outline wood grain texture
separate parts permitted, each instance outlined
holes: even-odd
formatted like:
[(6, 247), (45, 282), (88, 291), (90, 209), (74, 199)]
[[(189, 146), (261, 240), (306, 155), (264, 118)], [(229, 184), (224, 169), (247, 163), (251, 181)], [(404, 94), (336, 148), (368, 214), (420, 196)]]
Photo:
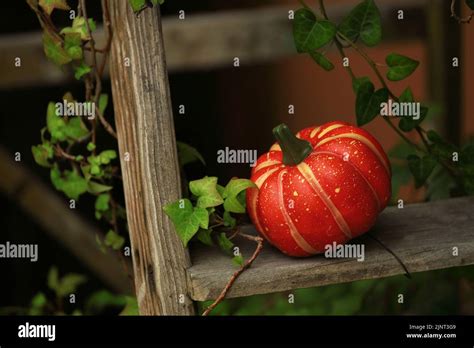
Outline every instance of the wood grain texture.
[[(474, 264), (474, 197), (469, 197), (407, 206), (403, 209), (392, 207), (386, 209), (379, 217), (376, 225), (371, 233), (398, 255), (411, 273)], [(339, 283), (385, 277), (405, 273), (394, 257), (368, 236), (363, 236), (352, 243), (365, 244), (365, 261), (359, 262), (354, 259), (327, 259), (322, 255), (303, 259), (289, 258), (266, 244), (261, 254), (257, 259), (251, 269), (247, 270), (235, 283), (228, 297), (238, 297)], [(193, 265), (188, 271), (191, 297), (198, 301), (213, 299), (217, 296), (235, 270), (231, 260), (215, 248), (198, 247), (191, 252)], [(245, 257), (249, 256), (255, 246), (244, 240), (236, 241)], [(453, 256), (453, 247), (458, 247), (459, 256)]]
[[(16, 202), (39, 225), (53, 238), (61, 244), (80, 260), (88, 268), (115, 291), (128, 294), (132, 294), (132, 284), (119, 260), (111, 253), (104, 254), (99, 248), (96, 239), (96, 235), (100, 236), (104, 234), (97, 227), (81, 218), (79, 214), (69, 208), (69, 199), (54, 192), (51, 187), (44, 183), (20, 163), (13, 160), (14, 155), (0, 146), (0, 191)], [(39, 257), (42, 258), (42, 245), (39, 245)]]
[[(186, 269), (189, 265), (189, 257), (162, 208), (166, 204), (177, 200), (180, 192), (179, 175), (175, 137), (159, 10), (146, 10), (138, 18), (133, 14), (127, 1), (110, 1), (110, 11), (114, 34), (113, 38), (110, 64), (115, 116), (124, 186), (128, 222), (132, 245), (136, 289), (140, 313), (144, 315), (190, 315), (195, 312), (191, 299), (187, 298)], [(128, 58), (131, 66), (126, 65)]]
[[(209, 70), (224, 67), (232, 67), (234, 57), (239, 57), (242, 65), (246, 66), (268, 62), (291, 56), (296, 54), (292, 36), (292, 22), (288, 18), (289, 10), (301, 7), (298, 5), (294, 7), (277, 6), (206, 13), (186, 13), (186, 20), (177, 19), (177, 14), (163, 18), (163, 32), (169, 71)], [(7, 88), (40, 85), (56, 85), (69, 81), (74, 81), (74, 73), (69, 69), (66, 74), (48, 61), (44, 54), (42, 47), (41, 33), (34, 32), (2, 36), (0, 40), (0, 88)], [(384, 42), (399, 39), (422, 39), (426, 37), (424, 14), (422, 9), (428, 0), (403, 0), (393, 3), (380, 1), (378, 4), (382, 15)], [(328, 11), (332, 21), (340, 22), (353, 4), (333, 4), (327, 0)], [(104, 32), (100, 26), (93, 35), (99, 47), (104, 45)], [(394, 14), (399, 8), (408, 12), (402, 26)], [(18, 68), (14, 66), (14, 57), (22, 57), (22, 67)]]

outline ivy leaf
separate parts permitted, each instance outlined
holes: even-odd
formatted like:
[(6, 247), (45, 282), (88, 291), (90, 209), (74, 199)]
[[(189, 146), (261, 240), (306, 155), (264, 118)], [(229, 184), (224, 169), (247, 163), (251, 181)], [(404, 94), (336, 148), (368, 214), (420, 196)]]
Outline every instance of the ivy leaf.
[(355, 7), (341, 23), (338, 29), (341, 33), (351, 41), (355, 43), (360, 36), (361, 41), (368, 46), (375, 46), (382, 40), (382, 33), (380, 13), (374, 1), (372, 0), (365, 0)]
[(121, 311), (119, 315), (122, 316), (137, 316), (139, 315), (139, 311), (137, 299), (133, 297), (127, 296), (125, 296), (126, 304), (123, 310)]
[(387, 101), (389, 94), (387, 89), (383, 88), (378, 90), (374, 92), (374, 85), (369, 81), (364, 82), (358, 87), (356, 101), (356, 112), (357, 122), (358, 126), (362, 126), (371, 122), (376, 116), (380, 114), (381, 106), (382, 103)]
[(238, 213), (245, 213), (245, 199), (242, 200), (242, 197), (238, 197), (241, 193), (245, 194), (245, 190), (256, 186), (251, 180), (245, 179), (231, 179), (225, 188), (222, 197), (225, 199), (224, 204), (224, 209), (229, 212)]
[(51, 168), (51, 164), (47, 160), (53, 158), (53, 148), (52, 146), (49, 142), (45, 142), (45, 143), (34, 146), (31, 147), (32, 152), (35, 162), (41, 166)]
[[(83, 17), (76, 17), (73, 19), (72, 26), (70, 27), (66, 27), (61, 30), (60, 33), (65, 35), (68, 34), (75, 33), (80, 35), (81, 40), (86, 41), (90, 40), (91, 38), (89, 34), (85, 18)], [(89, 27), (92, 33), (96, 28), (96, 25), (94, 20), (91, 18), (89, 18), (88, 23), (89, 23)]]
[(50, 102), (48, 105), (46, 119), (47, 129), (51, 135), (53, 144), (57, 141), (62, 141), (66, 140), (66, 135), (64, 131), (65, 126), (65, 122), (63, 118), (62, 118), (56, 114), (56, 108), (54, 103)]
[[(412, 117), (405, 116), (400, 118), (399, 127), (403, 132), (410, 132), (421, 124), (428, 114), (428, 108), (424, 106), (420, 106), (420, 114), (418, 119), (416, 120)], [(414, 97), (411, 88), (407, 87), (402, 93), (399, 98), (399, 103), (414, 103)]]
[(305, 52), (312, 52), (322, 47), (330, 42), (334, 39), (336, 32), (336, 25), (326, 20), (317, 20), (313, 12), (304, 8), (296, 11), (293, 26), (293, 34), (297, 51), (300, 53)]
[(194, 207), (189, 199), (183, 199), (167, 205), (164, 208), (165, 213), (170, 217), (180, 238), (186, 247), (188, 243), (198, 231), (200, 227), (204, 229), (208, 229), (209, 219), (209, 213), (205, 208), (199, 207)]
[(102, 115), (104, 115), (105, 110), (108, 104), (108, 94), (101, 94), (99, 98), (98, 105), (99, 110)]
[(56, 290), (56, 294), (60, 297), (64, 297), (70, 294), (75, 292), (77, 289), (77, 287), (86, 282), (87, 278), (85, 276), (78, 274), (74, 273), (70, 273), (62, 277), (57, 288), (54, 290)]
[(228, 238), (224, 232), (223, 232), (218, 235), (218, 239), (217, 239), (219, 247), (226, 253), (228, 254), (232, 254), (232, 249), (234, 245)]
[(71, 59), (76, 60), (81, 59), (83, 56), (83, 52), (81, 44), (82, 44), (81, 37), (79, 33), (69, 33), (65, 35), (64, 44), (64, 48)]
[(69, 55), (67, 51), (62, 47), (62, 42), (58, 39), (50, 34), (46, 29), (43, 34), (43, 46), (45, 54), (52, 62), (60, 66), (69, 63), (73, 59)]
[(71, 171), (67, 170), (61, 173), (56, 163), (51, 170), (50, 175), (51, 180), (54, 186), (57, 190), (61, 191), (66, 194), (69, 198), (77, 200), (81, 194), (87, 192), (87, 187), (88, 187), (86, 179), (78, 174), (76, 171)]
[(201, 154), (193, 147), (185, 143), (181, 142), (176, 142), (177, 146), (178, 156), (180, 165), (183, 166), (190, 163), (194, 162), (199, 161), (204, 165), (206, 165), (205, 161)]
[(405, 132), (409, 132), (411, 131), (421, 124), (427, 116), (428, 114), (429, 109), (425, 106), (421, 106), (420, 109), (420, 115), (418, 119), (414, 119), (414, 118), (409, 116), (405, 116), (401, 117), (399, 124), (399, 128), (403, 131)]
[(204, 229), (200, 228), (197, 234), (197, 236), (198, 240), (202, 242), (204, 244), (210, 246), (214, 245), (214, 243), (211, 236), (212, 230), (213, 229)]
[(474, 0), (466, 0), (466, 3), (469, 8), (474, 11)]
[(453, 145), (447, 142), (434, 130), (427, 131), (427, 138), (433, 143), (430, 146), (432, 151), (434, 155), (439, 157), (445, 159), (451, 160), (454, 152), (458, 152), (458, 149)]
[(326, 71), (330, 71), (334, 69), (334, 66), (332, 62), (323, 54), (317, 51), (315, 51), (309, 53), (313, 60)]
[(197, 203), (197, 207), (204, 208), (214, 207), (219, 205), (223, 203), (223, 199), (217, 190), (217, 185), (218, 177), (205, 177), (205, 178), (189, 182), (189, 188), (192, 194), (198, 197)]
[(370, 79), (367, 77), (361, 77), (359, 78), (353, 79), (352, 83), (353, 91), (357, 94), (358, 91), (361, 85), (368, 83), (371, 83)]
[(48, 15), (52, 15), (51, 14), (54, 9), (66, 10), (69, 10), (70, 8), (67, 3), (66, 0), (39, 0), (38, 3)]
[(387, 78), (391, 81), (399, 81), (404, 79), (409, 76), (415, 71), (419, 64), (419, 62), (408, 57), (394, 53), (390, 53), (386, 58), (386, 62), (389, 68), (387, 74)]
[(234, 256), (232, 260), (234, 264), (238, 266), (242, 266), (244, 263), (243, 257), (242, 254), (237, 254), (239, 255)]
[(95, 204), (95, 215), (96, 219), (100, 219), (102, 217), (103, 213), (109, 210), (110, 206), (109, 204), (110, 200), (110, 194), (106, 193), (104, 193), (99, 195), (96, 199)]
[(31, 307), (28, 314), (31, 315), (41, 315), (44, 307), (47, 303), (48, 302), (46, 297), (44, 293), (43, 292), (39, 292), (32, 298), (31, 303)]
[(146, 0), (129, 0), (129, 4), (131, 5), (132, 9), (134, 12), (138, 12), (142, 10), (146, 5)]
[(85, 125), (79, 117), (70, 117), (67, 123), (65, 123), (63, 131), (66, 136), (67, 137), (74, 140), (79, 140), (83, 138), (89, 134), (89, 130), (87, 129)]
[(125, 242), (125, 238), (119, 235), (113, 230), (109, 230), (106, 235), (104, 241), (105, 245), (110, 247), (114, 250), (120, 250), (123, 246)]
[(75, 67), (74, 70), (74, 75), (75, 79), (79, 80), (85, 75), (91, 72), (91, 67), (86, 64), (83, 62), (82, 61), (80, 65)]
[(111, 161), (117, 157), (117, 154), (115, 150), (103, 150), (97, 157), (97, 158), (100, 162), (100, 164), (104, 164), (106, 165), (110, 163)]
[(236, 226), (236, 219), (233, 217), (232, 216), (229, 211), (226, 210), (223, 215), (224, 225), (224, 226), (228, 227), (233, 228)]
[(88, 181), (88, 187), (87, 191), (92, 194), (97, 194), (109, 191), (113, 189), (113, 186), (106, 185), (92, 181)]
[(409, 168), (411, 172), (415, 179), (415, 187), (419, 188), (424, 185), (426, 181), (436, 167), (437, 163), (436, 159), (432, 155), (427, 155), (421, 158), (416, 155), (409, 155), (407, 158)]
[(52, 290), (56, 290), (58, 288), (59, 282), (59, 276), (57, 267), (53, 266), (52, 266), (49, 271), (48, 273), (47, 282), (48, 287)]

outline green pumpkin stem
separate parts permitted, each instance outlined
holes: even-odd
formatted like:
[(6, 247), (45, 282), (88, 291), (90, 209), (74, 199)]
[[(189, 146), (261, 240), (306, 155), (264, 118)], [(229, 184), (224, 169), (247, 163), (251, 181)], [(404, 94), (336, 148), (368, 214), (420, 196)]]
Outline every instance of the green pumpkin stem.
[(281, 124), (273, 129), (273, 133), (275, 138), (279, 144), (282, 150), (283, 154), (283, 162), (285, 165), (294, 166), (300, 163), (312, 153), (313, 149), (312, 145), (307, 141), (297, 138), (290, 130), (285, 124)]

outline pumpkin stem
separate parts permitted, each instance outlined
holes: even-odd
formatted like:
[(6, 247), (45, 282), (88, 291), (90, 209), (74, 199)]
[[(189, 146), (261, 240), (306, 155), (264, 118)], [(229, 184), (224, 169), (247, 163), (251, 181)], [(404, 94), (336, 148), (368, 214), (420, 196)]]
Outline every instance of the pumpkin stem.
[(312, 145), (307, 141), (297, 138), (290, 130), (285, 124), (281, 124), (273, 129), (273, 133), (275, 138), (279, 144), (282, 150), (283, 154), (283, 163), (286, 165), (294, 166), (300, 163), (312, 153), (313, 149)]

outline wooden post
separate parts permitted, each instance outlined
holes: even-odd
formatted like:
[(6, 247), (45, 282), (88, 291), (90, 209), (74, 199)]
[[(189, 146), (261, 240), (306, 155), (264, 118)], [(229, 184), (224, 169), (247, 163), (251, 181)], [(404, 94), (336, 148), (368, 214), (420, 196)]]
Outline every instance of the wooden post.
[(144, 315), (194, 315), (193, 302), (188, 298), (185, 269), (190, 266), (189, 255), (182, 245), (170, 221), (163, 212), (162, 206), (178, 199), (180, 192), (180, 180), (174, 129), (159, 9), (147, 9), (137, 17), (132, 11), (128, 1), (109, 1), (113, 34), (110, 67), (116, 126), (117, 130), (129, 229), (131, 238), (136, 291), (140, 313)]

